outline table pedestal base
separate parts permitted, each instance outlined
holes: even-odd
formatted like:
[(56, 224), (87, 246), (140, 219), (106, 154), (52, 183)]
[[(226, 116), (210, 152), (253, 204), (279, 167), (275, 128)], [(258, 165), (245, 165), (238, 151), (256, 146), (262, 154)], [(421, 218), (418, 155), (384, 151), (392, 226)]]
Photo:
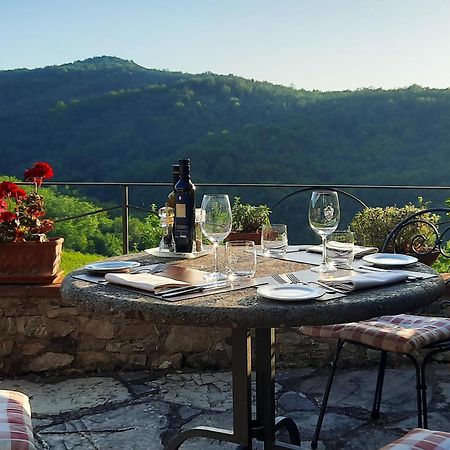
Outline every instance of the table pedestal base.
[[(232, 328), (232, 380), (233, 402), (233, 431), (210, 427), (197, 427), (181, 432), (167, 445), (166, 450), (178, 450), (182, 443), (191, 438), (204, 438), (235, 443), (240, 445), (240, 449), (252, 450), (252, 438), (264, 442), (264, 450), (298, 450), (301, 443), (299, 431), (294, 421), (286, 417), (275, 417), (275, 330), (270, 328), (256, 328), (255, 333), (255, 361), (256, 383), (256, 420), (252, 420), (251, 387), (251, 373), (252, 369), (251, 352), (251, 338), (250, 329)], [(282, 428), (286, 429), (289, 435), (290, 443), (275, 441), (275, 432)]]

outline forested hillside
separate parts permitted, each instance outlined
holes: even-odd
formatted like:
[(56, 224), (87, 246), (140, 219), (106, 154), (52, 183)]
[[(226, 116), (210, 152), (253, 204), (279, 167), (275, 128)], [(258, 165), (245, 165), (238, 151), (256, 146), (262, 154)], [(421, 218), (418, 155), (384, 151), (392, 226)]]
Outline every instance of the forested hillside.
[[(132, 62), (110, 57), (98, 57), (74, 63), (32, 70), (23, 69), (0, 72), (0, 134), (1, 172), (20, 177), (23, 170), (38, 160), (49, 161), (55, 169), (56, 181), (171, 181), (170, 167), (180, 157), (191, 157), (194, 182), (235, 182), (402, 184), (448, 184), (450, 139), (450, 90), (425, 89), (417, 86), (390, 91), (369, 89), (327, 93), (289, 88), (232, 76), (221, 76), (210, 73), (195, 75), (146, 69)], [(148, 206), (152, 203), (162, 204), (166, 192), (133, 190), (132, 203)], [(274, 204), (285, 192), (254, 192), (242, 194), (244, 200)], [(111, 189), (92, 189), (82, 192), (98, 199), (117, 202), (120, 191)], [(281, 221), (288, 214), (300, 217), (305, 212), (292, 202), (281, 210)], [(370, 204), (391, 203), (387, 193), (372, 194), (372, 199), (364, 198)]]
[(166, 181), (170, 179), (169, 165), (180, 156), (191, 156), (196, 181), (218, 181), (251, 182), (265, 181), (319, 183), (446, 183), (448, 178), (450, 137), (450, 91), (413, 87), (393, 91), (369, 90), (330, 93), (310, 92), (247, 80), (232, 76), (219, 76), (212, 74), (192, 75), (145, 69), (131, 62), (109, 57), (99, 57), (75, 63), (33, 70), (0, 71), (0, 144), (3, 172), (16, 175), (37, 159), (48, 160), (54, 165), (58, 180), (91, 180)]

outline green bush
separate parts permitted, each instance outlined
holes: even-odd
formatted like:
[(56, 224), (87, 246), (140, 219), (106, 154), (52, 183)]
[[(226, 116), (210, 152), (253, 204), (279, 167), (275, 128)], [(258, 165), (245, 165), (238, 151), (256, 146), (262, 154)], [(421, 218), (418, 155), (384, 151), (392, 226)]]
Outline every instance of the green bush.
[[(377, 247), (381, 249), (387, 237), (397, 224), (411, 215), (424, 209), (425, 205), (420, 202), (419, 207), (409, 203), (402, 207), (393, 206), (381, 207), (369, 207), (357, 213), (350, 224), (350, 228), (355, 234), (355, 242), (360, 245)], [(417, 236), (423, 236), (422, 245), (433, 244), (435, 237), (430, 227), (425, 224), (412, 224), (404, 229), (396, 241), (396, 252), (410, 252), (413, 239)], [(435, 214), (426, 214), (420, 218), (436, 224), (439, 220), (439, 216)]]

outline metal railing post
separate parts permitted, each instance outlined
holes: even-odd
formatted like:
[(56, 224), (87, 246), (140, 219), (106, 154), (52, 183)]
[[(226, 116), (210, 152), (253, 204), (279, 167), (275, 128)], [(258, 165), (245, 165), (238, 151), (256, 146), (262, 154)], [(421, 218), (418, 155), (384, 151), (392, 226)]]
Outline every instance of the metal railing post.
[(123, 250), (123, 254), (128, 254), (129, 252), (129, 185), (122, 185), (122, 236)]

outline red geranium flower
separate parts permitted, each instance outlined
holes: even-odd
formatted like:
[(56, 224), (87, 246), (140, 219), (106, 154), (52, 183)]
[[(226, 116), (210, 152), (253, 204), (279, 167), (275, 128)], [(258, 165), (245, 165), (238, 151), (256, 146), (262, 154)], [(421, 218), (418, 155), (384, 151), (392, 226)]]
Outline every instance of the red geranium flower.
[(38, 193), (40, 187), (45, 178), (49, 178), (53, 176), (53, 168), (48, 164), (43, 162), (39, 162), (25, 172), (26, 181), (32, 181), (34, 185), (34, 192), (26, 193), (26, 191), (13, 182), (7, 181), (0, 182), (0, 243), (10, 242), (43, 241), (47, 239), (45, 234), (53, 228), (53, 221), (42, 218), (45, 216), (44, 197)]
[(16, 214), (13, 213), (8, 211), (4, 211), (0, 213), (0, 222), (9, 222), (17, 219), (17, 218)]
[(25, 198), (27, 194), (26, 194), (25, 190), (21, 189), (19, 186), (14, 183), (8, 181), (4, 181), (0, 183), (0, 198), (11, 197), (17, 199), (21, 198)]
[(33, 167), (25, 171), (24, 175), (25, 181), (32, 181), (37, 183), (39, 187), (42, 183), (43, 179), (48, 179), (53, 177), (54, 173), (52, 167), (48, 163), (44, 162), (37, 162)]

